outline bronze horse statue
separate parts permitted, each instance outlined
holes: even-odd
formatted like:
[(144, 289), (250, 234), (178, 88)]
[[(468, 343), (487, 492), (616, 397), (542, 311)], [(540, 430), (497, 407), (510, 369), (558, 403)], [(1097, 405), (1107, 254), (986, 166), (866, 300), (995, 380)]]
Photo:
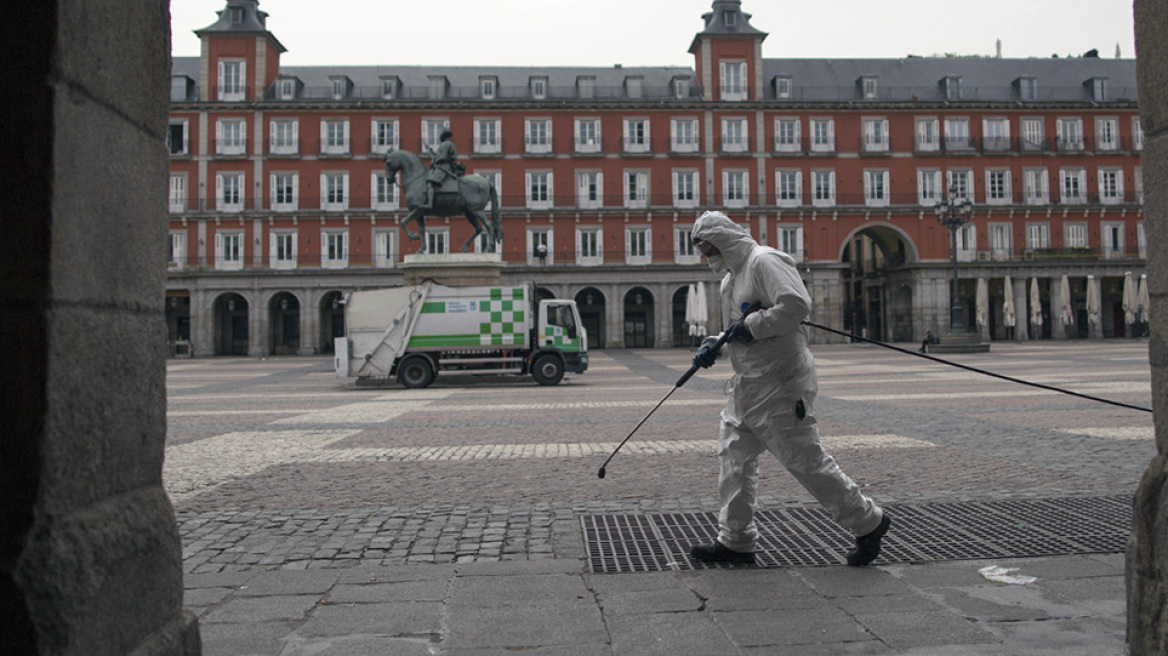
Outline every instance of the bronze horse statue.
[[(420, 253), (425, 253), (427, 248), (425, 236), (425, 216), (428, 211), (432, 216), (447, 217), (463, 214), (474, 228), (474, 233), (461, 248), (462, 252), (466, 252), (477, 237), (486, 233), (488, 240), (488, 251), (494, 252), (496, 244), (503, 240), (498, 196), (493, 181), (479, 175), (464, 175), (457, 179), (457, 193), (441, 191), (435, 194), (433, 208), (429, 210), (424, 207), (427, 196), (426, 167), (417, 155), (401, 150), (389, 150), (385, 156), (386, 170), (389, 183), (393, 184), (398, 172), (401, 171), (401, 184), (405, 204), (410, 210), (402, 225), (409, 239), (421, 239)], [(408, 226), (410, 221), (417, 221), (420, 234), (412, 232)], [(490, 222), (483, 211), (488, 203), (492, 204)]]

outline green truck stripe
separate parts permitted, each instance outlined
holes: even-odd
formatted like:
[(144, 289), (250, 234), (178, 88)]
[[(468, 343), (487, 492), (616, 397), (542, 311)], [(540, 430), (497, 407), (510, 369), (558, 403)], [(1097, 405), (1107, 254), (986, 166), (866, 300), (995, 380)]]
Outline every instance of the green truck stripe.
[(446, 311), (446, 302), (428, 302), (423, 304), (421, 311), (424, 314), (444, 314)]
[(481, 340), (480, 335), (453, 335), (431, 336), (415, 336), (410, 339), (407, 346), (409, 348), (444, 348), (460, 346), (477, 346), (481, 344)]

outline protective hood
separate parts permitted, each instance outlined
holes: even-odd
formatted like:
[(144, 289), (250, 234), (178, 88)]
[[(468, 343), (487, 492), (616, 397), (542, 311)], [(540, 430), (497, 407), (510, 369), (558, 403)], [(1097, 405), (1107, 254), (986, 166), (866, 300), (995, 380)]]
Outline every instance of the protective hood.
[[(732, 273), (737, 274), (743, 271), (751, 255), (759, 246), (746, 228), (735, 223), (724, 214), (717, 211), (709, 211), (702, 214), (695, 223), (692, 237), (711, 243), (721, 252), (727, 267)], [(795, 260), (783, 252), (776, 251), (788, 264), (795, 265)]]

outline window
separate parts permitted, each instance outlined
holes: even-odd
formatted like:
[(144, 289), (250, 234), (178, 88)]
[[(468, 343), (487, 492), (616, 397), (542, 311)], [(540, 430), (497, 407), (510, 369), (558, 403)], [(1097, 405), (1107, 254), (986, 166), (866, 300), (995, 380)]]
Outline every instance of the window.
[(674, 255), (675, 263), (682, 264), (695, 264), (699, 262), (701, 256), (694, 245), (692, 236), (693, 232), (692, 226), (678, 227), (674, 229)]
[(649, 203), (648, 182), (648, 173), (644, 171), (625, 171), (624, 176), (624, 199), (626, 208), (635, 208), (640, 209), (648, 207)]
[(182, 75), (176, 75), (171, 77), (171, 87), (170, 100), (173, 102), (184, 102), (188, 100), (190, 90), (192, 86), (192, 80), (188, 76)]
[(674, 206), (680, 208), (694, 208), (698, 206), (700, 197), (698, 189), (699, 181), (699, 172), (695, 170), (674, 170), (673, 175), (673, 190)]
[(1043, 120), (1040, 118), (1023, 118), (1020, 120), (1021, 130), (1021, 148), (1025, 151), (1036, 151), (1043, 150), (1045, 146)]
[(1010, 223), (992, 223), (988, 225), (991, 256), (994, 260), (1008, 260), (1012, 253), (1012, 231), (1013, 225)]
[(747, 86), (747, 67), (745, 62), (721, 62), (720, 66), (721, 80), (721, 100), (728, 101), (740, 101), (748, 99)]
[(445, 98), (448, 83), (445, 76), (432, 76), (428, 78), (428, 93), (430, 99), (440, 99)]
[(698, 133), (699, 127), (698, 118), (673, 118), (671, 122), (671, 151), (678, 153), (687, 153), (698, 152), (699, 148)]
[(1063, 227), (1064, 247), (1069, 248), (1084, 248), (1088, 247), (1087, 223), (1077, 222), (1075, 223), (1064, 223)]
[(832, 170), (814, 170), (811, 172), (812, 192), (812, 204), (817, 207), (825, 207), (834, 206), (835, 202), (835, 172)]
[(168, 128), (168, 147), (171, 155), (189, 155), (188, 121), (184, 119), (170, 122)]
[(326, 119), (321, 121), (321, 154), (346, 154), (350, 153), (349, 144), (349, 120), (340, 120)]
[(348, 196), (349, 178), (348, 173), (326, 173), (321, 174), (320, 183), (321, 195), (321, 209), (328, 211), (342, 211), (348, 209)]
[(775, 92), (776, 98), (783, 99), (791, 98), (791, 93), (792, 79), (788, 77), (775, 77), (774, 82)]
[(598, 265), (603, 264), (603, 236), (602, 229), (598, 227), (591, 227), (587, 228), (577, 228), (576, 233), (576, 263), (580, 265)]
[(963, 91), (962, 78), (958, 76), (947, 76), (942, 81), (942, 89), (945, 100), (959, 100), (963, 98)]
[(628, 227), (626, 231), (626, 264), (650, 264), (652, 259), (652, 244), (651, 229), (647, 227)]
[(835, 152), (834, 120), (830, 118), (811, 118), (810, 123), (812, 140), (811, 145), (812, 152)]
[(591, 99), (595, 97), (595, 77), (581, 77), (577, 79), (577, 87), (578, 97), (582, 99)]
[(243, 210), (244, 173), (222, 173), (217, 175), (217, 210), (221, 212), (238, 212)]
[(537, 154), (548, 153), (552, 152), (551, 119), (527, 119), (525, 122), (525, 140), (527, 153)]
[(865, 170), (864, 174), (865, 202), (866, 206), (888, 206), (890, 202), (889, 195), (889, 172), (886, 170)]
[(643, 78), (639, 77), (628, 77), (625, 81), (625, 92), (627, 98), (641, 98), (643, 95)]
[(1119, 146), (1118, 131), (1118, 119), (1114, 118), (1096, 118), (1096, 136), (1095, 151), (1111, 151), (1118, 150)]
[(603, 174), (599, 171), (582, 171), (577, 173), (577, 207), (584, 209), (597, 209), (603, 207)]
[(1134, 168), (1134, 189), (1136, 196), (1136, 202), (1140, 203), (1144, 203), (1144, 195), (1142, 177), (1142, 167), (1138, 166)]
[(227, 102), (240, 101), (246, 100), (246, 62), (239, 60), (220, 60), (218, 66), (218, 100)]
[(776, 204), (781, 207), (796, 207), (802, 204), (802, 189), (801, 170), (777, 170), (776, 175)]
[(976, 257), (976, 224), (968, 223), (959, 228), (956, 232), (957, 250), (956, 256), (959, 261), (973, 261)]
[(1143, 144), (1143, 133), (1140, 118), (1137, 116), (1132, 118), (1132, 146), (1134, 150), (1142, 150)]
[(952, 169), (947, 172), (947, 187), (949, 199), (953, 201), (960, 201), (968, 199), (971, 203), (974, 199), (973, 174), (971, 170), (965, 169)]
[(529, 266), (540, 266), (554, 264), (554, 236), (551, 228), (527, 228), (527, 249), (528, 257), (527, 261)]
[(993, 205), (1003, 205), (1010, 204), (1012, 200), (1010, 171), (1007, 169), (988, 169), (985, 175), (986, 197), (986, 203)]
[(1101, 243), (1102, 254), (1104, 258), (1122, 258), (1125, 254), (1124, 224), (1117, 222), (1103, 222), (1100, 227)]
[(373, 263), (375, 267), (382, 268), (392, 268), (395, 264), (397, 256), (395, 237), (395, 232), (392, 230), (384, 230), (376, 229), (372, 231), (373, 248)]
[(348, 230), (323, 230), (322, 235), (322, 266), (328, 268), (342, 268), (348, 266)]
[(547, 78), (532, 78), (530, 81), (530, 90), (532, 98), (539, 100), (546, 99), (547, 95)]
[(1138, 221), (1137, 226), (1138, 256), (1142, 259), (1147, 259), (1147, 240), (1145, 230), (1145, 225), (1144, 221)]
[(371, 120), (371, 133), (372, 137), (371, 150), (372, 153), (383, 154), (398, 148), (400, 136), (398, 119), (380, 118)]
[(399, 80), (395, 77), (386, 77), (381, 79), (381, 94), (383, 99), (391, 100), (397, 98), (398, 92)]
[(244, 17), (244, 9), (241, 7), (231, 7), (229, 16), (232, 24), (242, 24)]
[(552, 207), (553, 192), (552, 188), (553, 176), (551, 171), (534, 171), (526, 173), (526, 202), (528, 209), (546, 209)]
[(294, 269), (297, 265), (297, 231), (271, 231), (269, 241), (269, 267), (275, 269)]
[(399, 188), (384, 170), (371, 172), (372, 209), (381, 210), (395, 210), (399, 208)]
[(1059, 118), (1056, 123), (1057, 133), (1056, 135), (1059, 149), (1065, 151), (1078, 151), (1083, 149), (1083, 144), (1082, 123), (1081, 118)]
[(1026, 249), (1031, 251), (1041, 249), (1046, 249), (1050, 248), (1050, 239), (1049, 224), (1044, 222), (1039, 223), (1026, 223)]
[(575, 144), (577, 153), (597, 153), (601, 152), (601, 127), (599, 119), (575, 119)]
[(215, 234), (216, 258), (215, 268), (222, 270), (238, 270), (243, 268), (244, 248), (244, 231), (220, 231)]
[(863, 148), (864, 152), (887, 152), (889, 148), (888, 121), (886, 119), (874, 118), (862, 119), (863, 143)]
[(1044, 205), (1049, 203), (1049, 187), (1047, 171), (1045, 168), (1028, 168), (1023, 170), (1023, 191), (1024, 195), (1023, 202), (1027, 205)]
[(1089, 82), (1089, 88), (1092, 100), (1097, 101), (1103, 101), (1107, 100), (1107, 78), (1099, 77), (1094, 77)]
[(747, 152), (749, 141), (747, 135), (747, 120), (744, 118), (727, 118), (722, 120), (722, 150), (725, 152)]
[(989, 151), (1008, 151), (1011, 147), (1009, 124), (1008, 119), (1002, 118), (987, 118), (983, 120), (983, 149)]
[(187, 236), (185, 232), (181, 231), (173, 231), (169, 233), (169, 250), (168, 267), (175, 268), (181, 269), (187, 266)]
[(797, 118), (791, 118), (781, 117), (775, 119), (775, 150), (778, 152), (799, 152), (801, 149), (801, 121)]
[(1098, 173), (1099, 199), (1101, 204), (1118, 204), (1124, 202), (1124, 194), (1122, 170), (1117, 168), (1099, 168)]
[(1025, 101), (1032, 101), (1038, 99), (1038, 86), (1037, 79), (1033, 77), (1020, 77), (1017, 81), (1019, 99)]
[(916, 150), (920, 152), (937, 152), (940, 148), (939, 123), (937, 118), (915, 118), (915, 140), (914, 145)]
[(246, 122), (241, 119), (221, 119), (216, 122), (217, 138), (217, 155), (246, 155)]
[(278, 155), (295, 155), (299, 153), (298, 119), (281, 119), (270, 122), (270, 142), (269, 149), (271, 154)]
[(482, 99), (489, 100), (495, 99), (496, 95), (497, 82), (495, 78), (482, 78), (480, 81), (480, 95)]
[(927, 207), (933, 207), (943, 200), (942, 187), (941, 171), (937, 169), (918, 169), (917, 176), (918, 201), (920, 205)]
[(804, 261), (804, 239), (802, 226), (791, 226), (781, 224), (777, 226), (778, 246), (779, 250), (788, 253), (798, 262)]
[(865, 76), (860, 79), (861, 97), (865, 99), (875, 99), (878, 95), (878, 78), (871, 76)]
[(169, 211), (173, 213), (177, 213), (185, 211), (187, 207), (187, 178), (186, 174), (172, 174), (170, 175), (169, 188)]
[(1060, 179), (1061, 201), (1064, 204), (1086, 204), (1087, 200), (1085, 194), (1085, 180), (1086, 174), (1084, 169), (1067, 169), (1060, 169)]
[(298, 207), (298, 174), (290, 172), (286, 173), (275, 172), (270, 175), (271, 189), (271, 210), (278, 212), (296, 211)]
[(349, 85), (350, 83), (348, 77), (330, 77), (332, 89), (332, 98), (337, 100), (346, 98), (348, 95)]
[(957, 151), (968, 150), (972, 148), (969, 129), (969, 118), (945, 118), (945, 146), (946, 150)]
[(723, 205), (738, 208), (747, 206), (749, 202), (749, 173), (744, 170), (725, 170), (723, 174)]
[(440, 143), (440, 137), (443, 131), (449, 128), (449, 118), (429, 118), (422, 120), (422, 126), (423, 150), (427, 147), (432, 149), (437, 147)]
[(501, 152), (501, 119), (476, 119), (473, 126), (474, 152), (481, 154), (496, 154)]
[(646, 153), (650, 151), (649, 119), (624, 119), (624, 151), (630, 153)]
[(449, 228), (430, 228), (426, 231), (427, 253), (432, 254), (445, 254), (449, 252)]
[(691, 84), (689, 79), (678, 79), (674, 81), (674, 94), (676, 98), (682, 99), (690, 97)]
[[(481, 176), (488, 180), (493, 186), (496, 191), (496, 197), (501, 208), (503, 206), (502, 189), (502, 173), (497, 170), (480, 170), (476, 169), (473, 173)], [(492, 200), (488, 202), (484, 209), (484, 212), (489, 212), (493, 210)]]

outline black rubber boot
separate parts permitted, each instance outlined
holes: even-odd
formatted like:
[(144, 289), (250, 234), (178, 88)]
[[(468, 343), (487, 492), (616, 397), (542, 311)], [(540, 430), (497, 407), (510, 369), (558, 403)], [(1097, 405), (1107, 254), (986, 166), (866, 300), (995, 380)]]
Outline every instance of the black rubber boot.
[(727, 548), (719, 542), (715, 541), (712, 545), (699, 545), (691, 548), (690, 555), (696, 560), (706, 563), (754, 564), (756, 555), (752, 552), (738, 552)]
[(891, 521), (887, 514), (883, 514), (880, 523), (876, 529), (865, 535), (856, 538), (856, 547), (847, 553), (847, 565), (852, 566), (866, 566), (879, 556), (881, 549), (881, 539), (889, 529)]

